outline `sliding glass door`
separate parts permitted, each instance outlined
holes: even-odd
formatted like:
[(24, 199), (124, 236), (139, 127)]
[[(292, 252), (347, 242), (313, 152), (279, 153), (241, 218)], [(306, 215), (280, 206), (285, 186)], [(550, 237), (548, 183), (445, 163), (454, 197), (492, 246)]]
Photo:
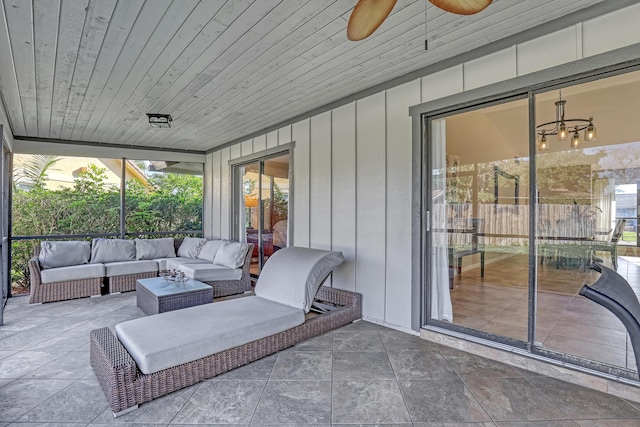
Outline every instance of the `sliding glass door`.
[(629, 337), (622, 323), (609, 311), (578, 294), (583, 285), (595, 282), (600, 275), (589, 267), (595, 262), (618, 271), (640, 296), (640, 254), (637, 241), (640, 171), (640, 129), (632, 125), (640, 112), (640, 71), (572, 85), (527, 91), (510, 98), (423, 115), (423, 133), (427, 186), (423, 195), (426, 238), (425, 279), (428, 298), (427, 324), (523, 349), (558, 360), (626, 378), (637, 378), (637, 369)]
[(432, 163), (431, 186), (432, 219), (431, 274), (431, 313), (432, 319), (475, 330), (482, 336), (500, 336), (526, 342), (528, 334), (527, 323), (529, 268), (529, 210), (528, 186), (529, 174), (527, 121), (527, 99), (520, 99), (431, 120), (430, 159)]
[(264, 264), (273, 253), (289, 245), (289, 186), (290, 163), (288, 154), (279, 154), (234, 166), (235, 207), (234, 212), (234, 237), (242, 241), (253, 243), (254, 247), (251, 266), (251, 272), (254, 276), (258, 276)]

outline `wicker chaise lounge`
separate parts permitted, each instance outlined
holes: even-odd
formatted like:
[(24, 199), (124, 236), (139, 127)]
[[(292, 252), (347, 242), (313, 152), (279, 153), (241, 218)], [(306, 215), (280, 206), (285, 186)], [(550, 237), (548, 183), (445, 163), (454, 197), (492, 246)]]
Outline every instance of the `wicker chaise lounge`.
[[(361, 318), (361, 294), (325, 287), (317, 288), (336, 265), (305, 272), (306, 281), (292, 291), (286, 287), (272, 286), (274, 275), (269, 275), (269, 266), (283, 266), (291, 270), (299, 267), (301, 263), (291, 263), (291, 258), (287, 259), (287, 255), (298, 250), (307, 255), (310, 251), (329, 252), (298, 248), (286, 248), (276, 253), (267, 263), (256, 286), (256, 296), (249, 296), (133, 320), (116, 326), (118, 337), (108, 328), (93, 330), (90, 334), (90, 359), (92, 367), (105, 393), (115, 417), (136, 408), (141, 404), (254, 361), (313, 337), (343, 326)], [(171, 332), (159, 332), (154, 328), (153, 337), (137, 336), (139, 342), (130, 343), (136, 340), (136, 326), (143, 326), (142, 333), (155, 323), (175, 322), (176, 316), (182, 316), (187, 323), (184, 328), (190, 328), (192, 322), (204, 313), (224, 312), (227, 307), (235, 307), (237, 317), (237, 308), (245, 304), (247, 323), (261, 321), (252, 304), (259, 301), (280, 306), (285, 312), (293, 310), (295, 315), (302, 316), (298, 325), (201, 356), (195, 359), (162, 368), (157, 368), (174, 356), (164, 356), (167, 349), (166, 345), (155, 354), (141, 356), (136, 350), (140, 347), (158, 342), (172, 342)], [(229, 330), (223, 331), (218, 330), (224, 322), (211, 318), (210, 333), (206, 338), (215, 345), (226, 336), (231, 336), (233, 343), (239, 338), (234, 333), (236, 325), (243, 322), (227, 322)], [(303, 316), (314, 299), (333, 309), (314, 316)], [(127, 328), (135, 330), (133, 334), (127, 334)], [(301, 300), (305, 307), (295, 307)], [(188, 342), (180, 348), (188, 348)], [(125, 345), (135, 350), (128, 350)]]

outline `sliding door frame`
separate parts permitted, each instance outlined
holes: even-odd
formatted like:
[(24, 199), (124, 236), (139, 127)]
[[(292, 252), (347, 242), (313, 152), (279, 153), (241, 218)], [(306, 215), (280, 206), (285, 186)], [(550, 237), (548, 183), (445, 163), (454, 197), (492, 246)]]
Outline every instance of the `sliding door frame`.
[[(231, 176), (231, 195), (230, 199), (231, 205), (230, 213), (231, 217), (230, 224), (231, 228), (230, 235), (234, 240), (240, 241), (242, 237), (240, 225), (240, 215), (239, 208), (242, 195), (243, 183), (240, 173), (243, 166), (253, 163), (260, 162), (259, 187), (262, 189), (263, 162), (270, 159), (287, 155), (289, 158), (289, 168), (288, 172), (289, 188), (288, 210), (287, 217), (287, 235), (288, 242), (293, 242), (293, 229), (294, 183), (293, 178), (294, 158), (293, 154), (294, 152), (295, 142), (292, 142), (246, 156), (235, 159), (229, 160), (229, 168)], [(258, 241), (262, 243), (262, 223), (264, 215), (262, 203), (259, 203), (259, 216)], [(263, 261), (263, 252), (261, 247), (258, 252), (260, 270), (262, 269)]]
[[(486, 333), (431, 319), (430, 304), (430, 238), (429, 233), (431, 209), (430, 186), (431, 165), (430, 154), (427, 150), (431, 139), (430, 123), (433, 119), (488, 105), (517, 96), (528, 97), (529, 106), (529, 151), (531, 159), (529, 196), (531, 201), (535, 201), (535, 161), (536, 145), (535, 122), (535, 96), (540, 93), (640, 70), (640, 44), (620, 49), (472, 90), (418, 105), (410, 108), (413, 124), (413, 154), (419, 156), (413, 163), (413, 222), (414, 236), (420, 236), (413, 239), (412, 282), (413, 295), (420, 295), (420, 301), (413, 304), (412, 321), (414, 327), (418, 322), (420, 328), (458, 337), (503, 349), (507, 347), (518, 353), (525, 354), (555, 363), (567, 364), (578, 370), (637, 381), (637, 372), (543, 348), (535, 343), (536, 307), (536, 267), (529, 269), (529, 289), (528, 337), (526, 342)], [(535, 266), (535, 239), (529, 239), (529, 251), (530, 265)], [(530, 221), (530, 235), (535, 236), (535, 221)], [(535, 217), (535, 213), (532, 209), (530, 216)]]

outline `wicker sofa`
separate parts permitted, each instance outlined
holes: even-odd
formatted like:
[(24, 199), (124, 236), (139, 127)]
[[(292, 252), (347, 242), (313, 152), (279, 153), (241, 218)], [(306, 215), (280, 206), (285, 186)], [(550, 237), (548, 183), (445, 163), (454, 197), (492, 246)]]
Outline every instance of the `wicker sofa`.
[[(287, 348), (307, 339), (346, 325), (361, 318), (362, 297), (357, 293), (319, 286), (330, 271), (325, 263), (323, 271), (308, 274), (305, 279), (295, 274), (288, 274), (287, 270), (305, 270), (309, 259), (291, 263), (291, 254), (302, 248), (284, 248), (268, 260), (256, 284), (255, 295), (238, 298), (137, 319), (116, 325), (116, 334), (108, 327), (90, 331), (90, 361), (95, 374), (105, 393), (115, 417), (135, 409), (139, 405)], [(274, 304), (284, 310), (298, 311), (299, 322), (293, 327), (280, 325), (281, 330), (241, 341), (243, 336), (262, 323), (279, 321), (264, 319), (266, 312), (253, 309), (257, 299), (269, 304)], [(154, 370), (140, 351), (144, 346), (155, 348), (155, 354), (161, 363)], [(306, 315), (313, 301), (321, 302), (323, 307), (331, 306), (331, 309), (314, 316)], [(199, 336), (198, 351), (182, 351), (191, 348), (190, 338), (184, 336), (194, 331)], [(202, 340), (220, 350), (207, 354), (200, 344)], [(176, 362), (169, 354), (174, 346), (181, 358)], [(244, 321), (221, 321), (230, 315), (242, 317)], [(185, 328), (164, 328), (165, 324), (176, 325), (185, 324)], [(226, 347), (218, 342), (230, 338), (234, 342)], [(303, 248), (303, 252), (330, 252)], [(297, 289), (287, 288), (291, 283), (300, 283)], [(278, 263), (282, 267), (268, 269)], [(196, 357), (193, 361), (184, 357)]]
[[(30, 303), (38, 303), (58, 301), (134, 290), (138, 279), (154, 277), (170, 263), (172, 269), (183, 269), (193, 271), (187, 267), (191, 263), (200, 265), (199, 274), (206, 270), (206, 266), (215, 267), (214, 275), (203, 281), (214, 288), (214, 297), (246, 292), (251, 290), (249, 267), (253, 244), (243, 244), (236, 248), (238, 252), (243, 251), (237, 258), (235, 268), (226, 268), (214, 263), (217, 248), (224, 244), (241, 245), (236, 242), (190, 238), (180, 239), (165, 238), (161, 239), (139, 239), (128, 241), (117, 239), (95, 239), (91, 242), (43, 242), (34, 248), (34, 256), (28, 261), (31, 287)], [(194, 240), (212, 245), (215, 251), (209, 251), (207, 259), (198, 259), (199, 251), (194, 249)], [(100, 251), (100, 244), (107, 245), (107, 253)], [(192, 250), (187, 254), (183, 249), (186, 244)]]

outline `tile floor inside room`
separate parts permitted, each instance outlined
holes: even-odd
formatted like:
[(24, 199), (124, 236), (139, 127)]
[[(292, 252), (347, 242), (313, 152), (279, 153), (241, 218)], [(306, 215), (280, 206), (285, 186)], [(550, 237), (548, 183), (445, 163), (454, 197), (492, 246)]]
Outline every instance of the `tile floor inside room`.
[[(598, 278), (596, 273), (578, 268), (556, 268), (551, 264), (545, 264), (538, 267), (538, 279), (536, 341), (549, 350), (576, 355), (589, 359), (629, 369), (636, 370), (636, 362), (630, 340), (622, 323), (611, 312), (578, 294), (583, 283), (591, 283)], [(527, 341), (528, 285), (528, 257), (523, 255), (504, 258), (485, 266), (485, 278), (480, 277), (479, 266), (469, 265), (467, 270), (455, 279), (455, 286), (451, 293), (454, 317), (454, 323), (475, 329)], [(620, 251), (627, 254), (618, 258), (618, 271), (632, 286), (640, 296), (640, 259), (634, 251), (626, 248)]]
[(308, 426), (341, 425), (403, 425), (426, 426), (458, 425), (483, 426), (640, 426), (640, 404), (509, 366), (363, 321), (357, 322), (246, 366), (140, 406), (138, 410), (114, 420), (106, 400), (89, 364), (89, 331), (145, 315), (136, 307), (135, 292), (30, 306), (26, 297), (11, 298), (5, 308), (5, 326), (0, 327), (0, 426), (43, 426), (128, 425), (132, 426), (195, 425), (285, 425)]

